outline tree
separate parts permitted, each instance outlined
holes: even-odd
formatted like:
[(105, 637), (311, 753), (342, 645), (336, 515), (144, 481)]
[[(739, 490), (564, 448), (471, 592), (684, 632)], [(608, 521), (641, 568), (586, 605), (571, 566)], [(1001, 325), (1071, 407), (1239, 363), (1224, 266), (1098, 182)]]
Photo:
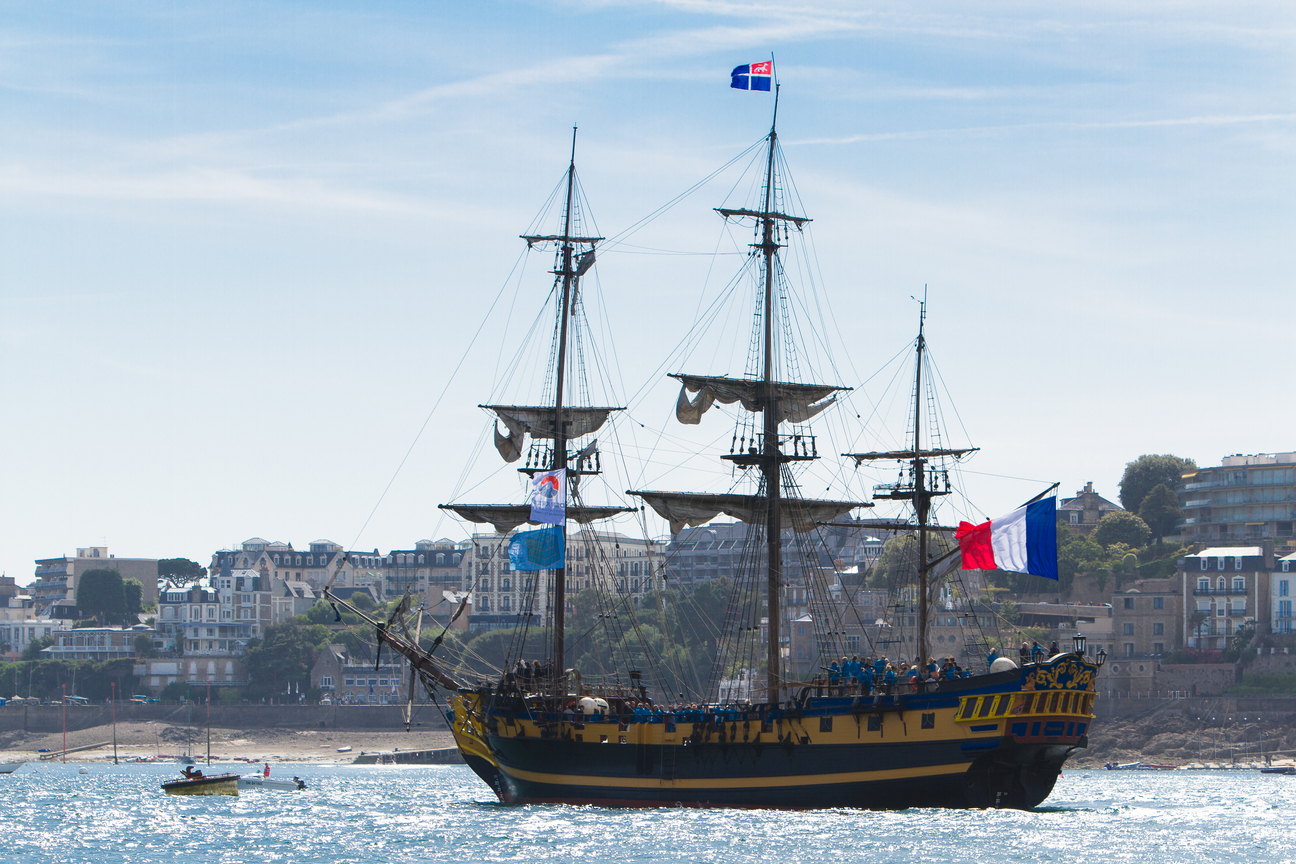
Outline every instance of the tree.
[(1105, 549), (1115, 543), (1123, 543), (1132, 548), (1140, 548), (1146, 544), (1150, 531), (1146, 523), (1135, 514), (1127, 511), (1115, 511), (1103, 517), (1091, 535), (1093, 540)]
[(374, 609), (376, 604), (371, 595), (366, 591), (356, 591), (350, 596), (349, 601), (354, 607), (362, 611), (369, 611)]
[(143, 587), (142, 583), (135, 579), (127, 579), (123, 581), (124, 604), (123, 623), (132, 626), (137, 623), (139, 614), (143, 611), (142, 601)]
[(76, 602), (79, 614), (93, 618), (102, 625), (121, 623), (124, 618), (126, 610), (126, 597), (123, 582), (119, 571), (110, 569), (93, 569), (85, 572), (79, 577), (76, 594)]
[(1013, 625), (1017, 624), (1020, 618), (1020, 610), (1016, 603), (1006, 598), (1001, 604), (999, 614), (1002, 620), (1009, 625)]
[(1155, 486), (1145, 496), (1139, 509), (1138, 514), (1148, 526), (1154, 539), (1160, 545), (1164, 536), (1173, 532), (1176, 524), (1183, 516), (1177, 497), (1169, 486), (1163, 483)]
[(185, 558), (173, 558), (158, 560), (158, 578), (166, 579), (169, 584), (176, 587), (182, 587), (197, 581), (207, 574), (207, 570), (196, 562)]
[(146, 634), (138, 634), (133, 641), (133, 643), (136, 657), (143, 658), (147, 658), (153, 656), (153, 646), (151, 637)]
[(319, 625), (302, 626), (294, 622), (267, 627), (263, 639), (250, 642), (244, 656), (244, 664), (249, 676), (249, 689), (260, 696), (273, 696), (287, 692), (288, 687), (294, 686), (303, 691), (309, 688), (309, 673), (320, 652), (331, 640), (331, 633), (326, 627)]
[(1201, 631), (1209, 618), (1208, 612), (1201, 610), (1195, 610), (1190, 617), (1190, 623), (1200, 643)]
[(55, 640), (51, 635), (44, 637), (39, 637), (30, 641), (24, 650), (21, 656), (21, 661), (34, 661), (43, 659), (41, 652), (44, 648), (52, 646)]
[(1182, 475), (1196, 470), (1197, 466), (1194, 460), (1166, 454), (1162, 455), (1144, 455), (1127, 464), (1120, 485), (1120, 499), (1123, 507), (1133, 513), (1138, 513), (1145, 497), (1157, 485), (1164, 484), (1172, 490), (1182, 482)]

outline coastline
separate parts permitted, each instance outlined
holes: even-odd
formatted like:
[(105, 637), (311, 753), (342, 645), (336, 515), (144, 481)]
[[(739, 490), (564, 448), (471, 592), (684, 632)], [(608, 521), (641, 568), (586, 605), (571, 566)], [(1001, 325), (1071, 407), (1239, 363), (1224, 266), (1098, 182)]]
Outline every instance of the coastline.
[[(364, 752), (441, 749), (455, 746), (452, 735), (446, 730), (405, 730), (343, 729), (227, 728), (211, 727), (211, 752), (213, 761), (245, 761), (251, 763), (351, 763)], [(129, 721), (116, 724), (117, 754), (118, 761), (150, 759), (163, 762), (174, 761), (187, 752), (196, 760), (206, 761), (207, 731), (206, 726), (189, 726), (153, 721)], [(63, 750), (63, 733), (13, 731), (0, 734), (0, 762), (39, 761), (41, 748), (58, 753)], [(113, 726), (100, 725), (67, 732), (67, 752), (67, 762), (100, 762), (113, 759)], [(350, 752), (338, 753), (342, 747), (351, 747)]]

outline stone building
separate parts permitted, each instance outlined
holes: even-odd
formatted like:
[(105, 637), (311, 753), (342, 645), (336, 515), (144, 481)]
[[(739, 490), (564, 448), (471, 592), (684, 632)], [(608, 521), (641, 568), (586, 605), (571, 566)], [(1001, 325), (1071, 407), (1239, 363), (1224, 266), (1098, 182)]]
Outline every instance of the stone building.
[(1183, 645), (1184, 626), (1182, 576), (1178, 574), (1169, 578), (1136, 580), (1127, 584), (1123, 591), (1112, 596), (1112, 635), (1113, 647), (1108, 652), (1114, 659), (1118, 657), (1127, 659), (1159, 657), (1179, 650)]
[(1074, 497), (1059, 500), (1057, 507), (1058, 518), (1075, 531), (1086, 536), (1092, 533), (1104, 516), (1124, 509), (1117, 504), (1106, 499), (1094, 491), (1093, 484), (1090, 480)]

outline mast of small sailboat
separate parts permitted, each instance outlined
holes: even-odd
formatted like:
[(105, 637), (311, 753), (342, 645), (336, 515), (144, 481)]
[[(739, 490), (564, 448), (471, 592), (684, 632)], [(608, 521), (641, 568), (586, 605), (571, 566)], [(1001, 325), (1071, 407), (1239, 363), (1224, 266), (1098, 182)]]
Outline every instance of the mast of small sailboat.
[[(564, 390), (568, 327), (572, 287), (574, 279), (572, 226), (574, 181), (574, 157), (577, 129), (573, 127), (571, 158), (568, 171), (563, 234), (561, 241), (561, 274), (563, 281), (555, 381), (554, 414), (554, 442), (551, 470), (566, 470), (566, 454), (567, 436), (564, 421)], [(553, 651), (556, 674), (560, 677), (565, 667), (565, 640), (564, 636), (565, 616), (565, 566), (554, 571), (553, 614)], [(561, 527), (565, 561), (566, 529), (565, 520)], [(564, 482), (564, 488), (570, 494), (569, 484)]]
[(767, 606), (768, 628), (767, 657), (767, 698), (772, 702), (781, 701), (779, 690), (781, 682), (780, 655), (780, 588), (782, 564), (781, 555), (781, 474), (778, 435), (779, 422), (774, 369), (773, 321), (774, 259), (778, 246), (775, 240), (773, 208), (774, 162), (776, 142), (777, 94), (776, 90), (774, 115), (769, 136), (763, 210), (761, 214), (762, 234), (761, 248), (764, 268), (764, 296), (763, 300), (764, 334), (763, 382), (765, 386), (763, 418), (763, 457), (761, 465), (767, 501)]

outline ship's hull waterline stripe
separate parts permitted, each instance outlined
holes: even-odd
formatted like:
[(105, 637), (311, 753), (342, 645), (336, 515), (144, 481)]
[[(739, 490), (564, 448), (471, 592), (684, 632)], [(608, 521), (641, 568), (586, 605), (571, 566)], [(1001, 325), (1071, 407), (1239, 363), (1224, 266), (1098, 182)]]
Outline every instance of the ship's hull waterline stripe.
[(766, 788), (815, 786), (963, 774), (968, 771), (970, 761), (950, 764), (868, 771), (770, 777), (698, 778), (680, 778), (672, 781), (648, 777), (613, 777), (593, 775), (563, 775), (528, 771), (497, 763), (499, 770), (520, 780), (557, 786), (654, 789), (659, 788), (694, 789)]

